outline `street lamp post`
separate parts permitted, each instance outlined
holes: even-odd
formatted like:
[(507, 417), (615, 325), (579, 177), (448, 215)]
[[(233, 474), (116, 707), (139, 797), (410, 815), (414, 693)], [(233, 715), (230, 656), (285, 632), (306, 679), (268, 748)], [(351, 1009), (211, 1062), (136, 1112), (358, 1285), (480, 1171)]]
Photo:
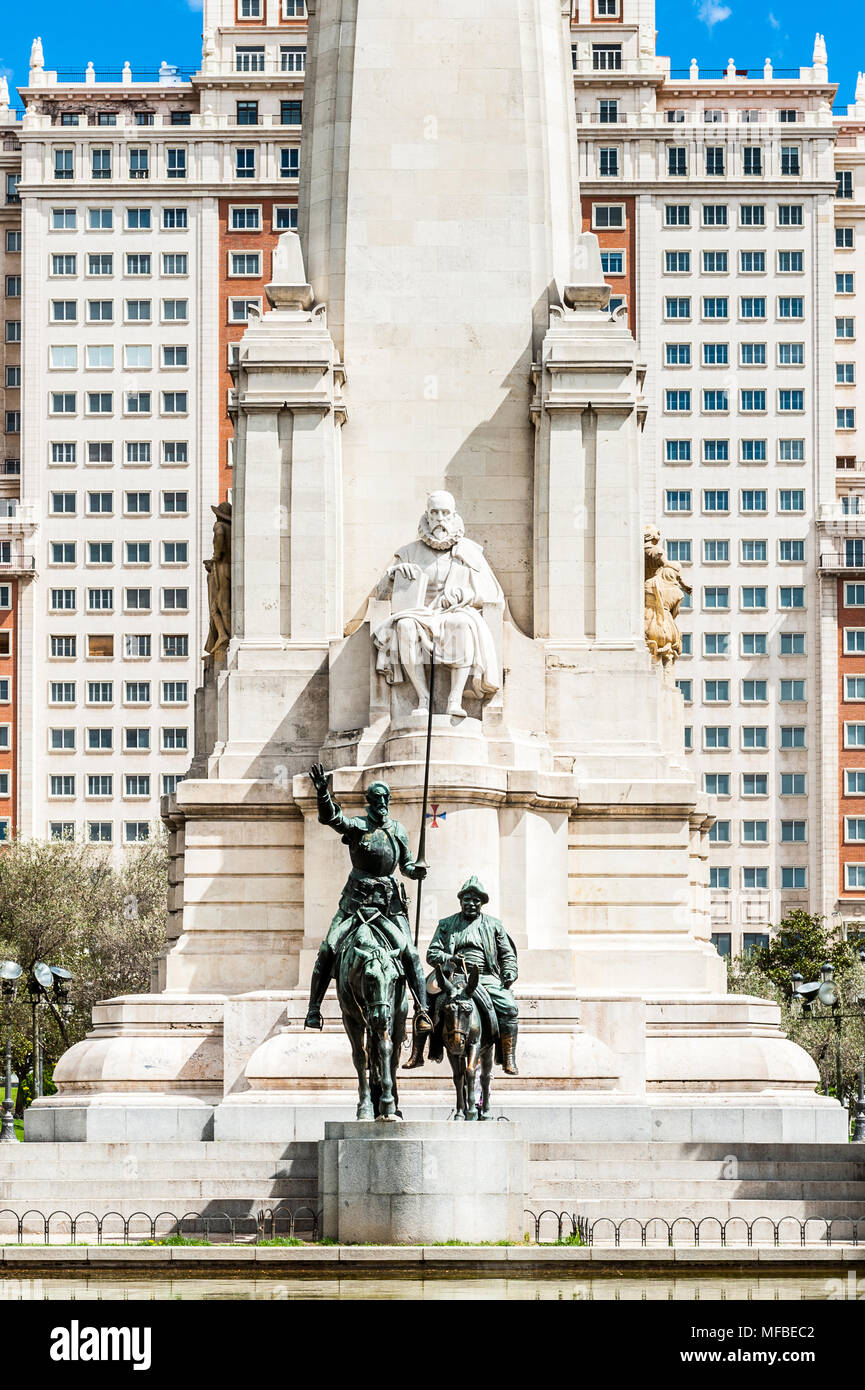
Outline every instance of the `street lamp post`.
[(0, 964), (0, 986), (2, 990), (6, 1027), (4, 1083), (4, 1096), (0, 1126), (0, 1143), (16, 1142), (14, 1127), (14, 1103), (12, 1097), (12, 1035), (11, 1006), (22, 970), (16, 962), (3, 960)]
[[(862, 1019), (865, 1014), (865, 992), (856, 997), (857, 1012), (843, 1012), (839, 1007), (840, 998), (832, 964), (827, 962), (820, 968), (820, 980), (804, 983), (801, 973), (792, 974), (792, 1005), (794, 1013), (831, 1024), (835, 1035), (836, 1098), (842, 1103), (843, 1078), (842, 1057), (843, 1024), (845, 1020), (853, 1018)], [(856, 1103), (856, 1118), (853, 1136), (854, 1141), (865, 1142), (865, 1077), (861, 1067), (858, 1074), (858, 1093)], [(859, 962), (865, 967), (865, 949), (859, 949)]]

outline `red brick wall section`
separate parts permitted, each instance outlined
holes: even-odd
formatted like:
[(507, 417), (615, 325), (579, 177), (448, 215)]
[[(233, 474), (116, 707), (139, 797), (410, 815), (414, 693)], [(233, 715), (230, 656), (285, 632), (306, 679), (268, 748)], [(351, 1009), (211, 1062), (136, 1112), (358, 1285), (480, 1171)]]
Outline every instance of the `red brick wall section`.
[[(586, 196), (582, 198), (582, 231), (596, 231), (601, 250), (625, 250), (625, 276), (606, 276), (607, 283), (611, 286), (614, 295), (625, 295), (628, 309), (628, 324), (635, 337), (637, 333), (636, 310), (636, 276), (635, 272), (636, 228), (636, 209), (634, 197), (619, 197), (599, 198)], [(599, 230), (592, 227), (592, 209), (595, 202), (602, 203), (612, 202), (624, 204), (625, 227), (620, 229)]]
[[(246, 323), (232, 323), (229, 319), (229, 299), (236, 297), (261, 297), (264, 312), (268, 307), (263, 287), (270, 281), (272, 254), (281, 233), (273, 229), (274, 206), (296, 205), (296, 195), (287, 193), (285, 197), (277, 199), (248, 199), (249, 206), (261, 207), (261, 231), (231, 231), (229, 208), (241, 206), (244, 200), (236, 198), (219, 200), (219, 273), (220, 327), (219, 332), (221, 399), (219, 442), (220, 456), (219, 479), (219, 500), (224, 500), (232, 484), (232, 471), (228, 464), (228, 443), (233, 437), (233, 427), (227, 412), (228, 393), (234, 388), (228, 366), (228, 344), (241, 341), (246, 328)], [(230, 251), (256, 251), (261, 253), (261, 275), (257, 278), (236, 278), (230, 276)]]
[(855, 656), (845, 655), (843, 633), (845, 627), (865, 627), (865, 608), (846, 608), (844, 604), (844, 579), (838, 579), (838, 648), (839, 682), (838, 695), (839, 713), (838, 728), (839, 750), (839, 896), (849, 900), (865, 898), (865, 890), (844, 890), (844, 862), (865, 862), (865, 844), (844, 844), (844, 816), (865, 817), (865, 797), (849, 797), (844, 795), (844, 769), (865, 769), (865, 748), (844, 749), (844, 722), (865, 720), (865, 702), (860, 704), (844, 700), (844, 679), (846, 675), (865, 675), (865, 654)]

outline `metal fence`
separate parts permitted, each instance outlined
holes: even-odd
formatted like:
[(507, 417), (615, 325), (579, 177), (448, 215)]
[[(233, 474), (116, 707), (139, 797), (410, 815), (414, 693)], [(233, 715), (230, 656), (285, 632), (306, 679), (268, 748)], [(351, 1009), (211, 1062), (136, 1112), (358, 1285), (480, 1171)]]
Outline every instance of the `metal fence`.
[(145, 1212), (135, 1212), (127, 1216), (115, 1211), (100, 1215), (87, 1211), (71, 1214), (63, 1209), (48, 1213), (32, 1208), (20, 1213), (10, 1209), (0, 1209), (0, 1243), (35, 1243), (41, 1235), (43, 1244), (93, 1243), (97, 1245), (157, 1243), (176, 1237), (202, 1240), (216, 1244), (258, 1244), (263, 1241), (285, 1238), (315, 1241), (319, 1239), (322, 1213), (313, 1205), (305, 1204), (291, 1207), (284, 1204), (260, 1210), (251, 1215), (239, 1216), (217, 1211), (176, 1213), (164, 1212), (151, 1216)]
[(635, 1217), (622, 1218), (598, 1217), (591, 1220), (575, 1213), (546, 1209), (538, 1214), (526, 1209), (528, 1235), (538, 1244), (569, 1242), (584, 1246), (697, 1247), (716, 1246), (779, 1247), (783, 1245), (806, 1246), (839, 1244), (859, 1246), (861, 1230), (865, 1235), (865, 1218), (809, 1218), (757, 1216), (750, 1219), (741, 1216), (692, 1218), (683, 1216), (668, 1220), (656, 1217), (644, 1222)]

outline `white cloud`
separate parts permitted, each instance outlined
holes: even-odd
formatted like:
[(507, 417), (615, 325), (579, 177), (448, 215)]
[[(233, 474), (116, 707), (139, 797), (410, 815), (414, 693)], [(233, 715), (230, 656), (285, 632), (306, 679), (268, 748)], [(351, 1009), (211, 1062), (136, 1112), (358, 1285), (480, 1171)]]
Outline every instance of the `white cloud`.
[[(716, 0), (699, 0), (698, 17), (699, 21), (704, 22), (711, 31), (716, 24), (723, 22), (731, 16), (732, 10), (728, 5), (720, 3)], [(698, 0), (693, 0), (696, 5)]]
[(187, 3), (190, 9), (197, 12), (201, 12), (203, 9), (203, 0), (187, 0)]
[(768, 15), (768, 22), (772, 28), (778, 30), (781, 26), (781, 21), (770, 11)]

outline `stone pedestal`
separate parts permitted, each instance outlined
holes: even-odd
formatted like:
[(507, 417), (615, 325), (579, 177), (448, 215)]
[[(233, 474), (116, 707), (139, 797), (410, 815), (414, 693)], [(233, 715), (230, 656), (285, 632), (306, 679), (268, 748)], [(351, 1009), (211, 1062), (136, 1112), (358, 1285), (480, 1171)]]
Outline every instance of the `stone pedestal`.
[(323, 1205), (323, 1235), (343, 1243), (420, 1244), (458, 1240), (480, 1242), (521, 1241), (528, 1194), (528, 1156), (519, 1127), (507, 1122), (356, 1122), (326, 1122), (324, 1139), (319, 1144), (319, 1198)]

